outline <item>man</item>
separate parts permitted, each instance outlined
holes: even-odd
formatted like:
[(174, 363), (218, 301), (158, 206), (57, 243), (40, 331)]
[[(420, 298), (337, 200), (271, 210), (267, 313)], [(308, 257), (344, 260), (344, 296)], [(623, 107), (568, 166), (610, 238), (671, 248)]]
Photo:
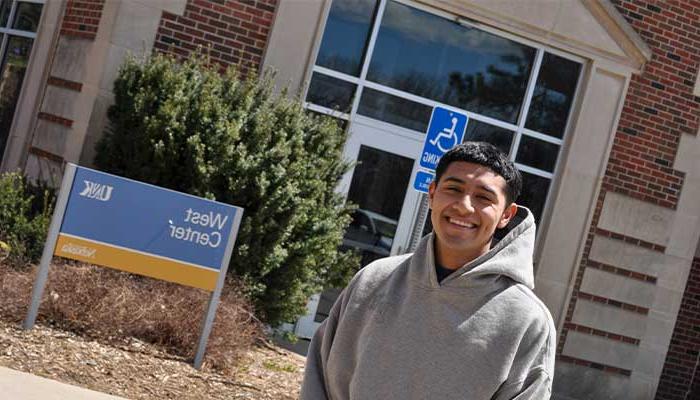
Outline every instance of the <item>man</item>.
[(303, 400), (334, 399), (398, 399), (541, 400), (550, 398), (555, 352), (555, 329), (549, 312), (531, 291), (534, 285), (532, 258), (535, 235), (534, 219), (528, 210), (515, 204), (522, 185), (522, 178), (513, 164), (495, 147), (485, 143), (471, 142), (460, 145), (446, 153), (438, 164), (435, 179), (428, 189), (433, 233), (422, 240), (414, 253), (377, 260), (358, 272), (336, 302), (328, 318), (317, 331), (310, 344), (301, 396)]

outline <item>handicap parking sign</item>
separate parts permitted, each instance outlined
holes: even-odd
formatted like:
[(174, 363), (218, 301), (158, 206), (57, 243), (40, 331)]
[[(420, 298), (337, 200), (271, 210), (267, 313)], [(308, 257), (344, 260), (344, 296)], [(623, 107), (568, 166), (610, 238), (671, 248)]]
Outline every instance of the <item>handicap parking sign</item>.
[(462, 142), (464, 135), (468, 119), (467, 115), (463, 114), (441, 107), (435, 107), (432, 114), (420, 159), (420, 166), (426, 169), (435, 170), (440, 158), (446, 152)]
[(428, 193), (430, 184), (434, 178), (434, 174), (430, 172), (419, 170), (416, 175), (414, 182), (414, 189), (420, 192)]
[(468, 116), (442, 107), (434, 107), (429, 125), (427, 131), (424, 144), (419, 163), (421, 170), (417, 171), (413, 185), (414, 189), (420, 192), (428, 193), (428, 188), (434, 177), (434, 170), (436, 169), (439, 159), (448, 151), (462, 142), (465, 132), (468, 120)]

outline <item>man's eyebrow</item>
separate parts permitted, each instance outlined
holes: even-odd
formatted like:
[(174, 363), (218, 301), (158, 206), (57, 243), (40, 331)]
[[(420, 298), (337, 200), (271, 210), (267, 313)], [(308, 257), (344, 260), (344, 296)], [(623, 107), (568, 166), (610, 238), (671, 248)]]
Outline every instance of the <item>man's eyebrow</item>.
[(448, 176), (442, 181), (445, 182), (451, 181), (457, 183), (464, 184), (467, 182), (455, 176)]
[[(466, 181), (460, 178), (453, 176), (449, 176), (444, 178), (445, 179), (441, 181), (443, 182), (452, 182), (462, 184), (466, 184)], [(484, 184), (481, 184), (477, 186), (478, 188), (494, 195), (497, 196), (497, 194), (496, 190), (495, 190), (489, 186)]]
[(479, 188), (496, 196), (497, 196), (497, 192), (489, 186), (485, 185), (479, 185), (478, 188)]

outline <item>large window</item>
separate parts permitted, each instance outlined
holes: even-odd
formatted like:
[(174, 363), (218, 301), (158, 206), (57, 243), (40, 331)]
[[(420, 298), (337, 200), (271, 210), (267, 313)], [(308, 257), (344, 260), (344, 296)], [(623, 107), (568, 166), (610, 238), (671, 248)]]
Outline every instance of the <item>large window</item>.
[(333, 0), (306, 98), (308, 108), (317, 112), (327, 113), (352, 122), (356, 116), (367, 117), (400, 127), (402, 131), (420, 135), (425, 133), (433, 107), (439, 105), (460, 109), (470, 117), (465, 139), (490, 142), (508, 154), (523, 174), (525, 187), (519, 203), (528, 206), (540, 221), (555, 173), (581, 71), (581, 60), (538, 45), (511, 39), (491, 29), (476, 26), (468, 21), (414, 4), (407, 0)]
[(10, 0), (0, 0), (0, 159), (3, 155), (9, 133), (33, 43), (35, 39), (44, 1), (32, 0), (20, 1)]

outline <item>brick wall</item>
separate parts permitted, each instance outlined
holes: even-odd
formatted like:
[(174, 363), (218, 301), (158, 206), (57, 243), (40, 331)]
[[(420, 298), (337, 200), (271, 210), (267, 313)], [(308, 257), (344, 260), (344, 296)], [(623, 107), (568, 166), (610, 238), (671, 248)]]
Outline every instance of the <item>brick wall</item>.
[(698, 129), (700, 100), (692, 95), (700, 59), (700, 24), (700, 0), (664, 0), (660, 1), (624, 0), (612, 0), (618, 9), (654, 52), (652, 60), (646, 65), (642, 74), (632, 79), (621, 117), (606, 176), (607, 190), (612, 190), (673, 209), (677, 203), (682, 184), (683, 174), (671, 169), (681, 133), (695, 134)]
[[(572, 359), (561, 354), (568, 332), (573, 331), (600, 335), (605, 333), (589, 331), (572, 323), (573, 312), (579, 299), (591, 300), (589, 294), (581, 292), (580, 288), (586, 268), (604, 269), (608, 272), (655, 283), (652, 277), (634, 276), (628, 271), (612, 266), (601, 265), (588, 259), (594, 235), (609, 237), (663, 253), (664, 247), (602, 230), (597, 227), (606, 193), (615, 192), (674, 210), (677, 206), (683, 185), (684, 173), (672, 169), (681, 134), (696, 134), (700, 123), (700, 99), (692, 94), (700, 62), (700, 0), (611, 0), (614, 5), (654, 52), (641, 74), (632, 76), (609, 161), (574, 285), (574, 289), (559, 340), (559, 361), (568, 362), (629, 376), (632, 371), (616, 369), (584, 360)], [(681, 352), (697, 352), (697, 343), (681, 342), (677, 350)], [(630, 310), (633, 305), (626, 305), (614, 300), (601, 298), (593, 300)], [(689, 286), (686, 296), (700, 296), (700, 285)], [(625, 339), (605, 334), (608, 339), (623, 341)], [(647, 310), (634, 310), (646, 314)]]
[(237, 65), (244, 76), (259, 69), (270, 32), (277, 0), (188, 0), (183, 16), (163, 12), (155, 41), (154, 48), (160, 51), (184, 57), (188, 55), (199, 47), (210, 56), (212, 61), (221, 65), (223, 69), (230, 65)]
[(66, 6), (65, 12), (61, 27), (61, 34), (67, 36), (79, 37), (87, 39), (94, 39), (96, 35), (100, 20), (104, 3), (104, 0), (68, 0)]
[(656, 400), (687, 400), (699, 398), (690, 396), (691, 386), (694, 382), (696, 396), (700, 394), (697, 390), (700, 383), (700, 373), (698, 367), (700, 344), (700, 258), (696, 258), (692, 266), (685, 292), (667, 356), (656, 396)]

